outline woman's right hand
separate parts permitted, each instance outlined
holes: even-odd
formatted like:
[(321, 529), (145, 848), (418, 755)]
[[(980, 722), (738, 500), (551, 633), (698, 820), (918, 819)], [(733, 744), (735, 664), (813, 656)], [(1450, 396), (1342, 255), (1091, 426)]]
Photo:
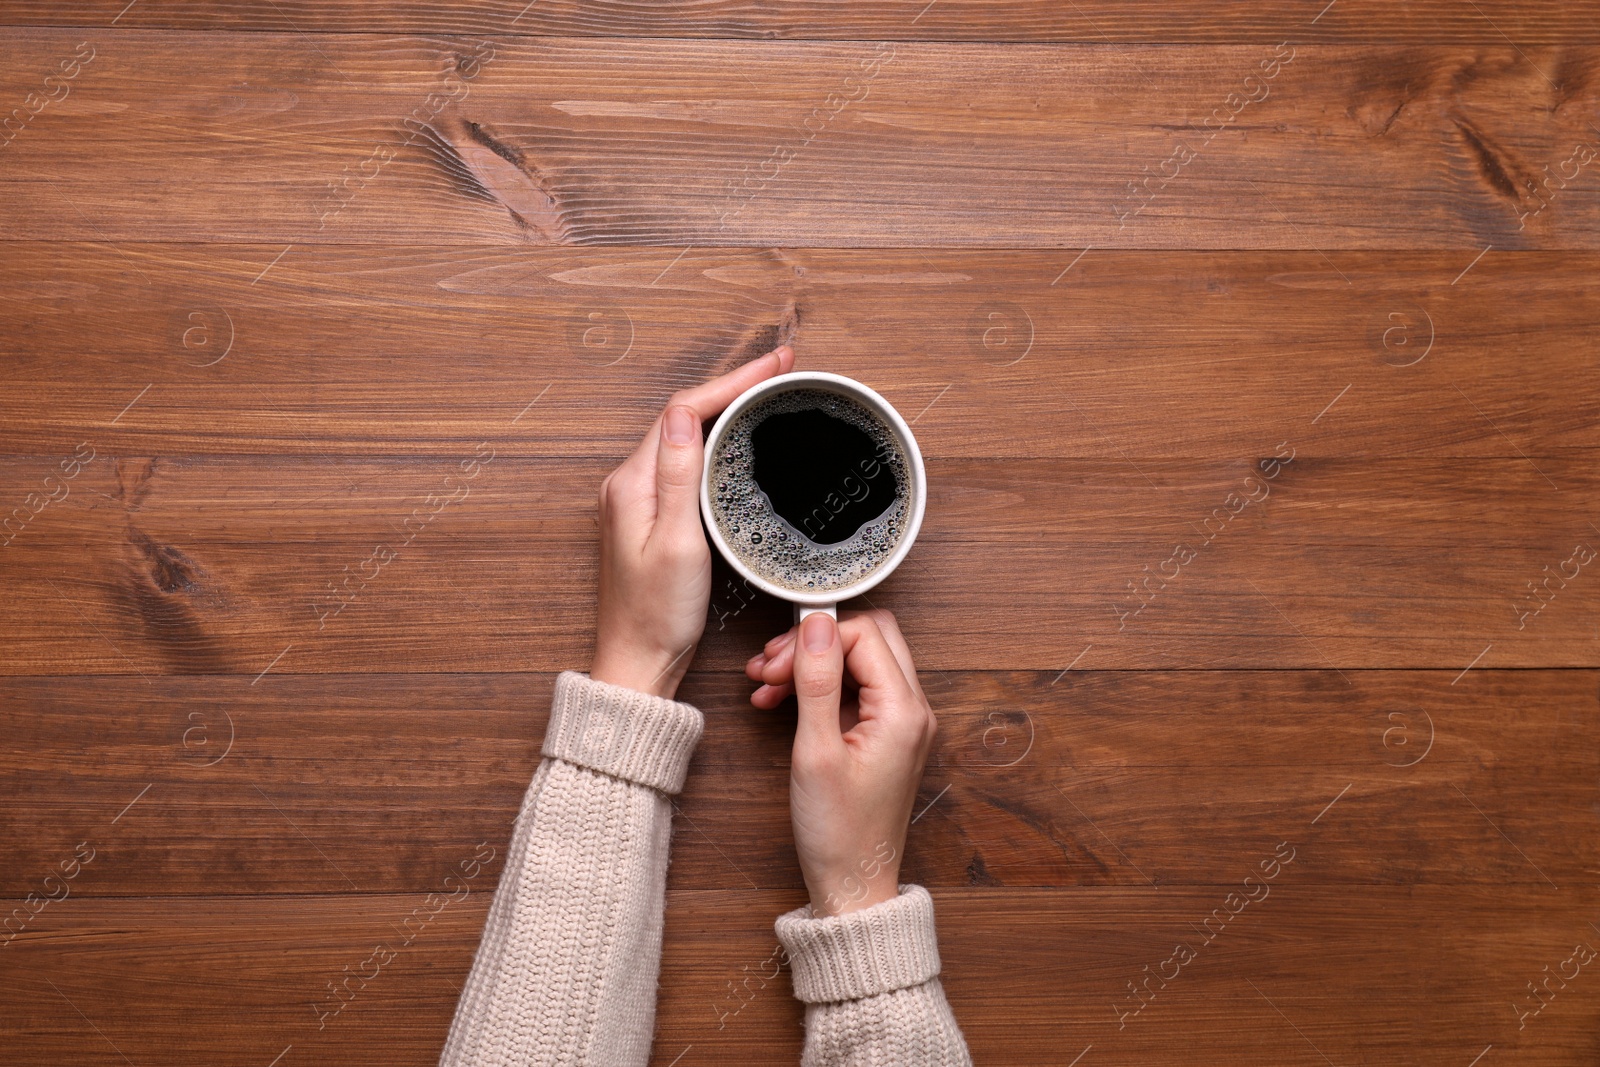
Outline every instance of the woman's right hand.
[(764, 683), (750, 698), (758, 707), (773, 708), (793, 691), (799, 710), (791, 767), (791, 818), (798, 856), (815, 916), (837, 915), (865, 908), (898, 895), (899, 869), (912, 808), (936, 730), (936, 719), (920, 687), (910, 652), (891, 612), (847, 612), (837, 624), (825, 613), (810, 614), (801, 625), (776, 638), (746, 665), (747, 675)]

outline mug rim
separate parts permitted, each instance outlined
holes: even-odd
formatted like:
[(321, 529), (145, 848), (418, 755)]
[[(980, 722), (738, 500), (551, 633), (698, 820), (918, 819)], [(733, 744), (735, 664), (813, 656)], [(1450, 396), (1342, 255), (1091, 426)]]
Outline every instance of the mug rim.
[[(922, 525), (926, 503), (926, 478), (924, 460), (909, 424), (882, 395), (858, 380), (828, 371), (791, 371), (759, 382), (731, 401), (716, 420), (705, 442), (700, 483), (701, 516), (714, 545), (733, 569), (749, 583), (780, 600), (809, 607), (836, 604), (868, 592), (891, 574), (909, 553)], [(754, 572), (725, 541), (711, 509), (711, 456), (732, 421), (753, 403), (771, 393), (807, 386), (821, 387), (863, 403), (888, 425), (906, 451), (912, 484), (912, 501), (904, 533), (892, 553), (868, 576), (850, 585), (809, 594), (784, 587)]]

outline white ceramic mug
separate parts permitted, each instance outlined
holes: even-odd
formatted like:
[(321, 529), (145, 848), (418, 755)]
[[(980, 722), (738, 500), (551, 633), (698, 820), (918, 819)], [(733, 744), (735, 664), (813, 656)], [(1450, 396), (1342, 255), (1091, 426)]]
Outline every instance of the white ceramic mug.
[[(837, 603), (871, 590), (889, 575), (909, 553), (921, 525), (926, 503), (926, 477), (923, 459), (911, 429), (894, 407), (875, 391), (854, 379), (826, 372), (796, 371), (766, 379), (737, 397), (720, 415), (706, 440), (700, 492), (701, 514), (712, 542), (733, 569), (751, 585), (774, 596), (793, 603), (796, 625), (808, 614), (821, 611), (837, 618)], [(711, 483), (712, 462), (724, 433), (736, 418), (752, 404), (775, 393), (796, 389), (819, 389), (847, 397), (874, 413), (891, 431), (907, 460), (910, 479), (908, 509), (902, 537), (889, 557), (869, 575), (848, 586), (811, 593), (786, 588), (760, 576), (747, 566), (726, 542), (713, 513)]]

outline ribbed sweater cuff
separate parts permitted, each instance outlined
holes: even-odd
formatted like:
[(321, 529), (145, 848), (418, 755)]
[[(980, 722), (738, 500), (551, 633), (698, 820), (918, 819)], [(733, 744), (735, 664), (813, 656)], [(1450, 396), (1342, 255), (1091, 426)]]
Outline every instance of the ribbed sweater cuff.
[(863, 909), (837, 916), (813, 917), (810, 904), (779, 917), (776, 923), (777, 937), (788, 954), (795, 997), (807, 1003), (834, 1003), (857, 999), (919, 985), (937, 976), (940, 970), (932, 898), (923, 887), (901, 883), (898, 896)]
[(542, 754), (672, 794), (682, 791), (691, 756), (703, 730), (703, 715), (694, 706), (593, 679), (577, 671), (563, 671), (557, 678)]

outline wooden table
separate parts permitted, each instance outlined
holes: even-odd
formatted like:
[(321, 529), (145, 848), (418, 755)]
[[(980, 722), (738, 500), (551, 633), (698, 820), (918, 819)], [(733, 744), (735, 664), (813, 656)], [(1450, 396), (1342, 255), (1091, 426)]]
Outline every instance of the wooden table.
[[(913, 419), (932, 481), (927, 521), (912, 557), (871, 599), (898, 612), (942, 722), (903, 873), (935, 894), (947, 992), (979, 1064), (1594, 1065), (1600, 1051), (1600, 844), (1600, 419), (1600, 7), (1554, 0), (1229, 2), (581, 3), (576, 1), (0, 0), (0, 236), (0, 569), (9, 607), (0, 634), (0, 876), (11, 917), (0, 956), (0, 1058), (9, 1064), (426, 1065), (436, 1061), (537, 754), (556, 672), (587, 667), (594, 615), (596, 490), (670, 394), (789, 340), (804, 367), (859, 377)], [(751, 711), (741, 663), (788, 618), (719, 571), (708, 633), (683, 692), (709, 723), (677, 815), (655, 1064), (794, 1063), (802, 1014), (776, 961), (772, 919), (804, 900), (785, 808), (792, 713)]]

